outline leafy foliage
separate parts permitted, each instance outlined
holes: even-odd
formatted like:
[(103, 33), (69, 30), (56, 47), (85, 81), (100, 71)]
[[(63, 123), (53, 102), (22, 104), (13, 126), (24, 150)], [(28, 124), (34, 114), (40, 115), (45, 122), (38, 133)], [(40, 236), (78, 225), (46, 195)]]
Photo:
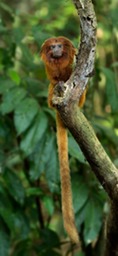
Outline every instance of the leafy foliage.
[[(47, 89), (48, 83), (45, 73), (44, 68), (39, 55), (41, 45), (45, 39), (54, 35), (64, 35), (73, 40), (76, 47), (78, 43), (78, 34), (79, 20), (75, 9), (70, 0), (66, 1), (56, 1), (52, 0), (48, 1), (41, 0), (35, 1), (14, 1), (2, 0), (0, 3), (0, 63), (0, 256), (23, 256), (42, 255), (47, 256), (68, 255), (73, 250), (69, 241), (64, 246), (65, 235), (62, 225), (62, 221), (60, 203), (60, 183), (58, 158), (55, 134), (55, 116), (53, 111), (48, 108), (47, 103)], [(95, 76), (91, 80), (86, 103), (84, 109), (85, 113), (90, 120), (101, 142), (113, 161), (117, 164), (118, 160), (118, 74), (117, 37), (118, 22), (117, 15), (118, 9), (117, 0), (102, 0), (98, 1), (94, 0), (98, 23), (97, 38), (98, 36), (98, 44), (95, 68)], [(72, 172), (72, 178), (73, 200), (76, 217), (76, 222), (82, 241), (82, 251), (77, 250), (73, 251), (73, 255), (78, 256), (95, 255), (99, 255), (98, 247), (99, 243), (102, 238), (101, 234), (103, 223), (103, 217), (107, 213), (106, 206), (106, 195), (94, 176), (91, 172), (90, 168), (79, 147), (69, 134), (69, 143), (70, 165)], [(55, 15), (55, 10), (59, 11)]]

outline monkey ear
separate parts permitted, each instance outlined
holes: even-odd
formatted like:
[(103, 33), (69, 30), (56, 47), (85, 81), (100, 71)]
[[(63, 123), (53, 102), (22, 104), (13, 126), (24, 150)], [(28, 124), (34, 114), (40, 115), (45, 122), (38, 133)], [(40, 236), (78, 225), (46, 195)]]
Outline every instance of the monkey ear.
[(41, 46), (40, 52), (39, 53), (42, 58), (42, 54), (46, 52), (46, 44), (48, 46), (50, 39), (46, 39), (48, 40), (45, 40), (43, 44)]
[(39, 54), (41, 57), (42, 55), (42, 54), (45, 50), (45, 45), (46, 41), (44, 41), (44, 42), (41, 46), (41, 48)]

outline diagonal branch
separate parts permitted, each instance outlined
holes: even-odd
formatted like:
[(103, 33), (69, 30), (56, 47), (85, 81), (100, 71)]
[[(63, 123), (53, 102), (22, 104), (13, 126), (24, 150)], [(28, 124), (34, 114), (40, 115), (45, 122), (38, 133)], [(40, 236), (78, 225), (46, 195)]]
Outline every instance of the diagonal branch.
[(96, 41), (96, 20), (94, 11), (93, 6), (90, 0), (81, 1), (77, 0), (73, 0), (76, 7), (78, 11), (80, 17), (81, 35), (81, 41), (79, 51), (78, 51), (76, 67), (71, 77), (65, 84), (61, 84), (61, 98), (60, 95), (60, 83), (55, 88), (55, 94), (53, 98), (53, 103), (60, 113), (61, 117), (63, 121), (66, 126), (71, 132), (80, 146), (82, 150), (92, 169), (95, 173), (99, 180), (111, 199), (118, 200), (118, 171), (109, 158), (100, 143), (97, 139), (95, 135), (93, 130), (82, 113), (80, 111), (77, 105), (80, 98), (82, 94), (86, 87), (89, 78), (94, 68), (95, 53)]
[(86, 158), (95, 174), (106, 191), (110, 198), (116, 202), (118, 201), (118, 171), (106, 153), (101, 144), (97, 138), (93, 130), (93, 129), (85, 117), (76, 104), (70, 103), (72, 104), (65, 108), (65, 112), (61, 110), (60, 114), (66, 126), (72, 134), (75, 139), (79, 145)]
[(91, 0), (73, 0), (76, 8), (79, 14), (80, 19), (81, 35), (81, 41), (80, 46), (77, 57), (76, 66), (74, 71), (69, 80), (65, 83), (58, 84), (55, 88), (55, 94), (53, 98), (53, 103), (58, 110), (63, 121), (66, 126), (70, 131), (80, 146), (84, 154), (92, 169), (109, 196), (111, 205), (109, 218), (107, 224), (105, 256), (118, 256), (118, 227), (117, 229), (118, 221), (118, 170), (111, 161), (100, 143), (97, 138), (92, 128), (82, 113), (77, 105), (82, 94), (86, 88), (88, 81), (89, 77), (91, 76), (94, 69), (95, 52), (96, 44), (96, 19), (93, 7)]

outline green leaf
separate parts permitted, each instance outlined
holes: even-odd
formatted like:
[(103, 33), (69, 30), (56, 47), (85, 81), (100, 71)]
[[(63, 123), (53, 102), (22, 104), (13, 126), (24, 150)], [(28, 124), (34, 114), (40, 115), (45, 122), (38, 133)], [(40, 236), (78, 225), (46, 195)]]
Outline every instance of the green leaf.
[(15, 251), (13, 252), (13, 256), (31, 256), (31, 252), (32, 253), (30, 246), (29, 248), (29, 241), (30, 240), (27, 239), (23, 240), (17, 241), (15, 248)]
[(4, 206), (2, 204), (0, 211), (0, 215), (3, 219), (8, 228), (12, 231), (13, 231), (15, 226), (14, 223), (15, 220), (13, 212), (9, 209), (8, 209)]
[(31, 124), (34, 118), (38, 112), (39, 111), (39, 107), (37, 101), (34, 99), (30, 98), (26, 98), (20, 102), (20, 103), (17, 107), (15, 111), (15, 113), (14, 120), (15, 124), (18, 134), (18, 135), (25, 131)]
[(118, 137), (115, 132), (114, 130), (115, 129), (111, 127), (107, 127), (109, 126), (105, 124), (101, 124), (99, 120), (99, 123), (95, 123), (94, 121), (95, 128), (99, 129), (99, 131), (103, 133), (104, 140), (106, 138), (107, 138), (109, 142), (113, 143), (117, 148), (118, 142)]
[(107, 68), (102, 68), (103, 73), (105, 74), (106, 80), (106, 94), (108, 102), (111, 106), (112, 107), (112, 111), (117, 113), (118, 111), (118, 95), (116, 85), (115, 79), (115, 75), (114, 75), (113, 71)]
[(57, 150), (55, 140), (55, 136), (52, 134), (54, 133), (48, 133), (44, 136), (43, 136), (36, 148), (34, 154), (32, 154), (31, 158), (32, 162), (32, 166), (30, 172), (30, 176), (32, 180), (35, 180), (39, 178), (42, 172), (45, 172), (47, 181), (51, 192), (58, 191), (58, 185), (57, 185), (59, 181), (59, 168), (58, 163)]
[(69, 154), (73, 157), (80, 161), (81, 163), (85, 163), (85, 159), (83, 154), (79, 146), (72, 136), (70, 137), (69, 135), (69, 141), (68, 139), (69, 147)]
[[(14, 233), (17, 237), (17, 239), (24, 239), (28, 236), (30, 229), (29, 222), (27, 218), (26, 217), (23, 212), (20, 212), (20, 204), (17, 211), (16, 207), (15, 209), (15, 213), (13, 207), (11, 206), (13, 202), (11, 198), (9, 200), (9, 198), (6, 194), (5, 196), (5, 191), (1, 191), (0, 196), (0, 215), (3, 223), (4, 220), (4, 222), (10, 231)], [(12, 190), (12, 187), (9, 188)], [(15, 180), (14, 178), (14, 182), (15, 184)], [(18, 203), (20, 203), (19, 201)], [(12, 192), (11, 193), (12, 195)]]
[(25, 72), (29, 71), (27, 72), (37, 69), (37, 65), (34, 63), (33, 56), (30, 51), (28, 47), (27, 46), (27, 45), (21, 43), (20, 46), (22, 53), (22, 57), (21, 62), (23, 63), (24, 67), (24, 69), (27, 71)]
[(9, 255), (10, 243), (10, 238), (8, 234), (4, 229), (0, 228), (0, 256), (8, 256)]
[(41, 192), (40, 188), (34, 188), (36, 187), (33, 188), (32, 186), (31, 188), (27, 188), (26, 193), (26, 194), (28, 197), (33, 196), (41, 196), (42, 194), (42, 190)]
[(75, 252), (75, 256), (85, 256), (85, 253), (83, 252), (79, 252), (79, 255), (78, 253), (76, 254)]
[(16, 234), (17, 240), (23, 240), (27, 238), (29, 234), (30, 230), (30, 225), (29, 220), (25, 215), (23, 211), (19, 212), (21, 211), (17, 210), (14, 215), (14, 219), (15, 225), (13, 234), (14, 232), (15, 236)]
[(0, 78), (0, 94), (5, 94), (11, 90), (11, 88), (12, 88), (16, 86), (14, 82), (9, 79), (1, 77)]
[(30, 176), (31, 180), (35, 181), (36, 180), (37, 180), (45, 169), (46, 158), (45, 155), (45, 150), (47, 138), (47, 134), (44, 134), (46, 135), (42, 137), (37, 146), (36, 146), (34, 151), (30, 157), (31, 165), (30, 172)]
[(22, 141), (21, 142), (21, 146), (20, 144), (21, 150), (26, 154), (24, 155), (28, 155), (32, 153), (37, 144), (44, 135), (45, 132), (47, 127), (47, 119), (46, 115), (42, 112), (39, 112), (35, 121), (28, 131), (26, 133)]
[(2, 219), (2, 222), (4, 219), (4, 222), (8, 228), (8, 229), (12, 231), (14, 228), (14, 219), (13, 210), (11, 206), (11, 202), (9, 202), (9, 199), (7, 195), (5, 195), (5, 191), (4, 190), (4, 194), (0, 193), (0, 215)]
[(7, 208), (10, 209), (11, 209), (11, 204), (9, 196), (6, 190), (3, 185), (3, 180), (2, 182), (0, 178), (0, 199), (1, 197), (0, 203), (3, 203), (0, 205), (1, 207), (5, 206), (5, 208), (7, 204)]
[(46, 195), (43, 199), (43, 202), (46, 209), (49, 215), (52, 216), (54, 212), (54, 203), (51, 197), (47, 196)]
[(56, 233), (56, 232), (53, 231), (46, 228), (45, 229), (41, 231), (41, 237), (43, 238), (44, 244), (47, 248), (48, 249), (52, 249), (54, 246), (54, 248), (58, 246), (60, 243), (59, 239)]
[(24, 44), (22, 44), (20, 45), (22, 52), (22, 56), (23, 54), (22, 59), (24, 62), (25, 63), (29, 64), (27, 65), (31, 65), (31, 64), (33, 61), (33, 56), (30, 51), (28, 47)]
[(17, 88), (13, 88), (7, 91), (3, 97), (3, 102), (0, 107), (0, 111), (1, 111), (3, 115), (7, 113), (9, 113), (15, 109), (16, 107), (25, 96), (26, 96), (27, 92), (22, 88), (16, 87)]
[(19, 75), (15, 70), (11, 69), (9, 69), (8, 72), (8, 74), (12, 81), (13, 81), (17, 84), (15, 85), (19, 85), (21, 80)]
[(12, 35), (13, 39), (17, 45), (21, 43), (21, 42), (24, 37), (23, 28), (21, 27), (16, 27), (14, 28), (13, 26), (12, 31)]
[(30, 94), (37, 98), (38, 96), (38, 98), (41, 97), (39, 98), (45, 97), (46, 99), (48, 94), (47, 90), (47, 86), (46, 82), (45, 84), (39, 80), (35, 78), (30, 77), (26, 77), (23, 79), (24, 83), (28, 84), (27, 85), (27, 89)]
[(49, 141), (48, 140), (47, 146), (45, 152), (45, 156), (47, 156), (47, 159), (45, 167), (45, 171), (46, 177), (48, 184), (49, 187), (51, 192), (58, 191), (59, 175), (59, 165), (58, 160), (57, 149), (55, 141), (55, 137), (53, 136), (52, 135)]
[(102, 210), (101, 206), (98, 201), (94, 199), (96, 198), (92, 198), (88, 201), (86, 209), (85, 221), (84, 232), (84, 239), (86, 244), (88, 244), (90, 243), (98, 237), (100, 229), (102, 225)]
[(8, 188), (9, 193), (18, 203), (23, 204), (24, 202), (25, 195), (25, 191), (20, 179), (19, 178), (15, 173), (15, 172), (12, 171), (8, 169), (4, 172), (4, 177), (6, 185), (7, 185), (7, 190)]
[(72, 177), (72, 184), (73, 200), (73, 204), (75, 212), (76, 213), (85, 205), (88, 199), (89, 195), (89, 191), (87, 185), (86, 186), (85, 182), (82, 177), (78, 176), (79, 175), (75, 175), (73, 176)]
[[(8, 32), (8, 28), (7, 28), (1, 24), (0, 25), (0, 33), (1, 35), (7, 33)], [(0, 51), (1, 53), (1, 49)], [(1, 58), (0, 57), (0, 59), (1, 59)], [(0, 64), (0, 66), (1, 66), (1, 65)]]
[(10, 8), (10, 6), (2, 2), (1, 1), (0, 6), (4, 11), (5, 11), (12, 15), (13, 14), (13, 10), (14, 9)]

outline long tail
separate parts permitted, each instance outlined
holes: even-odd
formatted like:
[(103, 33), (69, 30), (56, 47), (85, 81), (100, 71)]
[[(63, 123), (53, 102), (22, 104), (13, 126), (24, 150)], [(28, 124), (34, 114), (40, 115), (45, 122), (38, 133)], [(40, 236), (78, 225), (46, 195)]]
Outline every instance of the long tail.
[(62, 209), (64, 225), (65, 229), (67, 232), (71, 240), (76, 243), (79, 243), (79, 238), (77, 230), (75, 224), (75, 220), (73, 207), (72, 198), (71, 184), (70, 173), (68, 157), (68, 143), (67, 130), (64, 125), (62, 121), (58, 112), (56, 112), (57, 132), (57, 136), (58, 150), (60, 167), (61, 185), (62, 205)]

